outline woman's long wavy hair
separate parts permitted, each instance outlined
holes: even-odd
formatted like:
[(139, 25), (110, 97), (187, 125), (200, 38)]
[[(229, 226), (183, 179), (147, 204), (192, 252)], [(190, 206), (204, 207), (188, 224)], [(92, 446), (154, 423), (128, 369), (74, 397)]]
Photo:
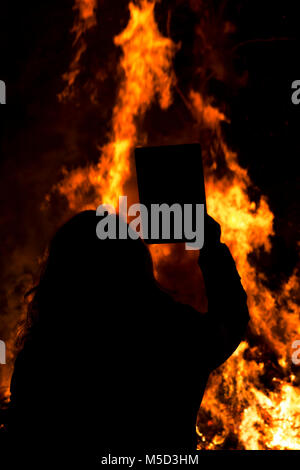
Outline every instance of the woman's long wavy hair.
[[(20, 334), (17, 343), (19, 349), (27, 341), (39, 338), (39, 340), (55, 331), (55, 334), (65, 334), (73, 325), (80, 326), (84, 319), (90, 322), (101, 316), (101, 305), (105, 304), (111, 310), (111, 315), (125, 303), (130, 304), (130, 295), (143, 299), (148, 298), (158, 289), (158, 285), (154, 277), (152, 259), (148, 249), (141, 239), (134, 240), (130, 238), (125, 240), (117, 239), (100, 240), (96, 235), (96, 226), (99, 221), (94, 211), (84, 211), (74, 216), (58, 230), (50, 244), (47, 260), (44, 265), (38, 285), (29, 292), (32, 298), (28, 308), (27, 317)], [(120, 220), (118, 216), (109, 216), (117, 218), (117, 225)], [(106, 318), (110, 316), (105, 312)]]

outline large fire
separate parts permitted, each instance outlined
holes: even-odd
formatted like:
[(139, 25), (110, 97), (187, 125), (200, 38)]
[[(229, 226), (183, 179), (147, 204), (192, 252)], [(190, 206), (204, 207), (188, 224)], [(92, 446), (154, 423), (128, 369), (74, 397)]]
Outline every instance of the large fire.
[[(291, 370), (292, 341), (300, 337), (299, 311), (293, 297), (298, 287), (295, 273), (276, 295), (266, 287), (264, 276), (249, 259), (249, 254), (259, 250), (270, 251), (273, 231), (273, 215), (264, 196), (257, 202), (251, 201), (248, 192), (251, 183), (246, 170), (239, 166), (237, 155), (229, 149), (222, 134), (222, 123), (228, 120), (224, 113), (214, 106), (212, 97), (203, 95), (200, 91), (191, 89), (186, 101), (189, 111), (193, 115), (200, 136), (205, 129), (205, 140), (201, 142), (203, 148), (208, 212), (221, 224), (223, 241), (229, 246), (235, 260), (247, 294), (251, 320), (249, 339), (245, 340), (231, 358), (211, 376), (198, 417), (197, 428), (199, 439), (198, 449), (300, 449), (300, 391), (294, 384), (295, 378)], [(137, 195), (132, 155), (134, 146), (147, 144), (146, 129), (142, 128), (143, 117), (153, 102), (157, 102), (163, 111), (172, 105), (172, 92), (177, 83), (172, 60), (180, 46), (160, 33), (154, 14), (155, 0), (141, 0), (136, 3), (129, 2), (130, 18), (124, 31), (113, 39), (115, 46), (123, 49), (119, 66), (120, 80), (119, 89), (113, 111), (109, 140), (99, 151), (99, 163), (67, 172), (57, 187), (74, 211), (96, 206), (102, 202), (116, 204), (120, 195), (125, 194), (134, 201)], [(76, 35), (74, 46), (74, 59), (65, 77), (67, 85), (59, 99), (72, 99), (72, 90), (76, 77), (80, 73), (79, 60), (86, 46), (83, 37), (84, 30), (97, 26), (95, 14), (96, 0), (75, 0), (78, 14), (74, 28)], [(152, 246), (152, 251), (157, 276), (163, 280), (161, 267), (167, 263), (172, 264), (176, 258), (174, 245)], [(216, 147), (223, 154), (226, 172), (216, 172)], [(91, 187), (94, 192), (93, 200), (85, 196)]]

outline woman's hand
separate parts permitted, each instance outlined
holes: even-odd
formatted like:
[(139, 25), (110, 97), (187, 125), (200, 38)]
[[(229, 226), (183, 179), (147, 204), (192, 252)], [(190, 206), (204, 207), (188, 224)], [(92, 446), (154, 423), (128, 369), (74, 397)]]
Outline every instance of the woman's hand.
[(211, 249), (213, 249), (220, 245), (221, 229), (220, 225), (213, 218), (207, 214), (206, 213), (204, 220), (204, 243), (203, 247), (200, 251), (201, 255), (206, 253), (207, 252)]

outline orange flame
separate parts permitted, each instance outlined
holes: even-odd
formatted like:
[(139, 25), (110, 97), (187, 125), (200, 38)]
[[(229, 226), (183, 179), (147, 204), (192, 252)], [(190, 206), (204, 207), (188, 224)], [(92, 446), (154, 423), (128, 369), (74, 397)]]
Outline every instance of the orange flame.
[[(248, 175), (238, 164), (236, 155), (228, 149), (222, 137), (220, 123), (225, 120), (225, 116), (203, 99), (199, 93), (191, 91), (190, 98), (196, 116), (200, 124), (213, 130), (223, 150), (230, 175), (217, 180), (214, 176), (209, 176), (206, 184), (208, 212), (221, 223), (223, 241), (229, 246), (235, 260), (247, 294), (251, 318), (251, 327), (256, 334), (261, 335), (272, 351), (276, 353), (279, 365), (288, 372), (291, 362), (291, 342), (300, 335), (299, 318), (299, 310), (292, 297), (293, 290), (297, 289), (297, 276), (292, 276), (282, 292), (274, 296), (264, 285), (264, 277), (249, 262), (248, 255), (256, 249), (262, 247), (267, 251), (271, 250), (270, 237), (273, 233), (273, 216), (263, 196), (257, 206), (250, 202), (247, 192), (250, 182)], [(300, 443), (299, 425), (300, 421), (299, 407), (300, 401), (300, 393), (293, 385), (293, 375), (287, 376), (286, 382), (281, 381), (277, 384), (277, 390), (269, 395), (259, 388), (259, 377), (266, 371), (264, 362), (245, 361), (243, 357), (249, 347), (245, 341), (230, 359), (215, 373), (206, 391), (202, 406), (215, 418), (222, 419), (225, 432), (215, 436), (207, 446), (204, 439), (201, 447), (212, 448), (223, 443), (230, 432), (238, 436), (245, 449), (251, 450), (262, 449), (299, 449)], [(221, 386), (228, 393), (226, 404), (222, 406), (217, 393)], [(228, 412), (233, 403), (236, 412)], [(203, 433), (198, 430), (200, 437), (204, 438)], [(284, 310), (284, 304), (288, 306), (288, 311)], [(226, 381), (222, 386), (221, 381)]]
[(71, 63), (68, 71), (63, 75), (63, 79), (68, 83), (65, 88), (58, 96), (59, 101), (63, 101), (73, 96), (72, 89), (76, 79), (80, 72), (80, 60), (87, 47), (83, 37), (86, 31), (97, 24), (95, 13), (97, 4), (97, 0), (75, 0), (75, 4), (73, 8), (76, 12), (75, 21), (72, 31), (75, 35), (73, 45), (76, 49), (75, 55)]
[(171, 40), (162, 36), (159, 31), (155, 21), (154, 12), (155, 3), (144, 0), (138, 5), (129, 3), (130, 15), (130, 20), (125, 30), (113, 40), (116, 45), (122, 47), (123, 53), (120, 65), (123, 73), (116, 104), (113, 111), (112, 130), (109, 143), (101, 149), (101, 157), (98, 165), (73, 171), (59, 186), (60, 192), (67, 197), (71, 208), (76, 208), (84, 202), (77, 199), (75, 195), (78, 188), (92, 186), (96, 192), (96, 201), (99, 205), (101, 199), (108, 203), (116, 206), (119, 195), (123, 195), (123, 186), (130, 176), (130, 158), (137, 141), (136, 119), (142, 117), (154, 99), (158, 98), (161, 108), (165, 110), (171, 103), (171, 90), (174, 80), (171, 66), (176, 47)]
[[(273, 233), (273, 215), (264, 196), (257, 204), (250, 201), (247, 190), (251, 184), (247, 171), (239, 166), (236, 154), (228, 148), (223, 138), (221, 124), (228, 118), (197, 91), (190, 90), (189, 104), (200, 129), (210, 129), (212, 143), (217, 142), (225, 157), (227, 168), (226, 176), (217, 178), (213, 172), (216, 166), (215, 160), (210, 169), (206, 168), (206, 185), (208, 212), (221, 223), (223, 241), (230, 247), (248, 295), (252, 331), (262, 338), (268, 350), (277, 357), (276, 367), (280, 368), (284, 380), (274, 378), (272, 391), (266, 391), (261, 384), (261, 379), (268, 366), (264, 361), (259, 345), (251, 348), (245, 340), (230, 359), (212, 375), (201, 407), (210, 417), (209, 423), (198, 422), (197, 431), (200, 439), (199, 448), (213, 449), (222, 447), (227, 438), (233, 435), (237, 437), (241, 449), (300, 449), (299, 421), (300, 394), (293, 384), (294, 378), (290, 371), (291, 363), (291, 341), (300, 337), (299, 314), (293, 294), (298, 287), (296, 275), (292, 277), (279, 293), (275, 294), (265, 287), (264, 276), (249, 262), (248, 254), (260, 248), (270, 252), (271, 246), (270, 237)], [(154, 15), (155, 1), (141, 0), (139, 4), (129, 3), (130, 19), (124, 31), (114, 39), (115, 45), (121, 47), (123, 52), (120, 64), (122, 75), (117, 101), (113, 111), (112, 128), (109, 142), (102, 148), (99, 164), (68, 172), (58, 186), (59, 191), (67, 198), (71, 209), (78, 210), (97, 205), (102, 201), (116, 205), (119, 195), (123, 194), (124, 184), (133, 177), (131, 173), (131, 162), (132, 150), (138, 142), (143, 144), (145, 139), (138, 135), (136, 121), (143, 116), (153, 101), (157, 98), (162, 109), (166, 109), (172, 102), (171, 90), (175, 80), (172, 68), (172, 60), (177, 48), (171, 40), (162, 36), (158, 29)], [(172, 260), (173, 246), (154, 246), (152, 250), (157, 276), (160, 270), (160, 263)], [(81, 6), (81, 18), (92, 25), (92, 2), (75, 2)], [(86, 195), (90, 188), (94, 189), (94, 199), (89, 201)], [(70, 85), (77, 72), (76, 66), (68, 79)], [(213, 431), (215, 422), (221, 422), (220, 431)], [(214, 156), (212, 145), (210, 154)]]

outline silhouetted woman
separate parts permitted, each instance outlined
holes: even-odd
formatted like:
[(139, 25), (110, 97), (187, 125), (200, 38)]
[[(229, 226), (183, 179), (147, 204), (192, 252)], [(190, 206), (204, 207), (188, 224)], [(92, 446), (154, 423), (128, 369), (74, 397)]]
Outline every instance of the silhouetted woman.
[(198, 259), (204, 276), (208, 299), (208, 314), (202, 315), (191, 307), (176, 302), (159, 288), (154, 278), (151, 256), (142, 240), (99, 240), (96, 236), (97, 219), (94, 211), (86, 211), (77, 215), (59, 229), (50, 246), (48, 259), (28, 312), (28, 326), (23, 348), (17, 357), (11, 384), (11, 401), (8, 433), (14, 442), (29, 441), (28, 453), (36, 454), (50, 448), (53, 456), (58, 448), (68, 458), (90, 457), (104, 455), (134, 455), (152, 451), (196, 450), (195, 421), (209, 374), (230, 356), (242, 339), (248, 320), (246, 296), (228, 248), (220, 242), (220, 228), (212, 219), (207, 217), (205, 231), (205, 245)]

